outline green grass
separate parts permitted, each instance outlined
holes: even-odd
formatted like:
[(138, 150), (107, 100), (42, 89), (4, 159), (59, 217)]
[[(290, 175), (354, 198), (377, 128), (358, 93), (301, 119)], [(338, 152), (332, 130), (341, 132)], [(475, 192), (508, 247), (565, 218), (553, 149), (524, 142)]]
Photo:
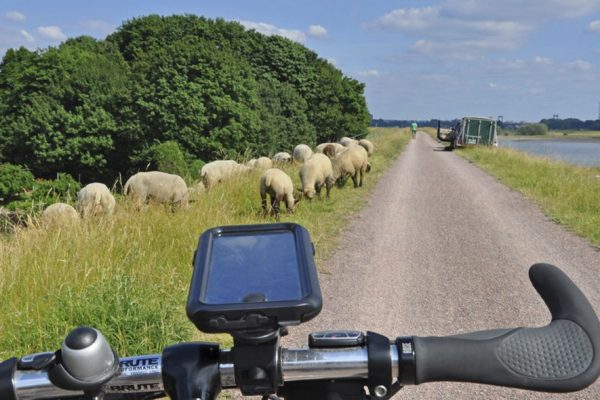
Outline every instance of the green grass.
[(540, 205), (541, 209), (551, 218), (581, 236), (588, 239), (596, 246), (600, 246), (600, 168), (589, 168), (572, 166), (565, 163), (550, 160), (546, 158), (534, 157), (512, 149), (497, 148), (473, 147), (457, 151), (457, 153), (473, 162), (508, 186), (517, 190)]
[[(563, 130), (559, 131), (549, 131), (547, 135), (517, 135), (512, 131), (508, 131), (498, 132), (498, 135), (501, 140), (504, 137), (510, 138), (512, 140), (536, 140), (559, 139), (563, 139), (567, 140), (576, 138), (579, 139), (600, 139), (600, 131), (589, 131), (567, 130)], [(508, 134), (504, 136), (503, 132), (507, 132)]]
[[(83, 223), (69, 228), (32, 226), (0, 237), (0, 358), (57, 348), (68, 331), (79, 324), (98, 327), (122, 356), (158, 352), (167, 345), (186, 340), (201, 339), (217, 340), (227, 344), (229, 340), (223, 336), (208, 338), (197, 332), (185, 315), (185, 303), (192, 270), (191, 261), (200, 233), (209, 228), (220, 225), (274, 222), (273, 218), (262, 218), (258, 189), (259, 171), (248, 176), (231, 180), (196, 198), (189, 209), (172, 213), (162, 206), (152, 206), (138, 213), (126, 199), (118, 198), (116, 212), (112, 217)], [(346, 223), (365, 203), (369, 191), (408, 141), (407, 131), (396, 129), (373, 129), (368, 137), (375, 143), (375, 153), (370, 159), (373, 169), (365, 178), (365, 188), (353, 189), (351, 183), (342, 189), (333, 188), (330, 201), (301, 201), (294, 215), (282, 214), (282, 221), (295, 221), (307, 227), (317, 250), (317, 263), (323, 271), (323, 261), (331, 254)], [(298, 165), (285, 168), (299, 188)]]

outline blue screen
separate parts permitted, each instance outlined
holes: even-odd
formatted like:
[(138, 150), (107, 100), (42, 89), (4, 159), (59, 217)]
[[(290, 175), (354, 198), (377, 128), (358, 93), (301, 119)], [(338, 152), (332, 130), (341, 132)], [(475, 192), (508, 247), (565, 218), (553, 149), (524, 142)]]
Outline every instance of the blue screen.
[[(223, 304), (254, 303), (262, 301), (275, 301), (300, 300), (303, 296), (298, 257), (294, 235), (291, 231), (274, 232), (251, 234), (225, 234), (213, 238), (207, 284), (202, 301), (206, 304)], [(251, 300), (244, 301), (248, 296)]]

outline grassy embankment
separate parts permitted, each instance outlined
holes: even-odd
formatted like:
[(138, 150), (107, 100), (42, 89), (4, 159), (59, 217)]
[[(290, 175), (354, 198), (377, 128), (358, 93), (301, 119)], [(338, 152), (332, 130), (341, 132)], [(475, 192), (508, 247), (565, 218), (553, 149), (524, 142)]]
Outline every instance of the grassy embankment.
[(538, 203), (546, 215), (581, 236), (588, 239), (596, 246), (600, 246), (600, 168), (590, 168), (578, 167), (545, 158), (531, 156), (515, 150), (504, 148), (475, 147), (458, 150), (458, 154), (473, 162), (495, 177), (504, 184), (521, 192), (527, 197)]
[[(82, 223), (70, 228), (52, 228), (31, 227), (0, 238), (0, 358), (57, 348), (66, 333), (73, 327), (84, 324), (100, 328), (122, 356), (158, 352), (166, 345), (202, 337), (185, 316), (185, 303), (192, 270), (191, 259), (200, 233), (208, 228), (219, 225), (273, 222), (262, 217), (258, 189), (259, 171), (249, 176), (229, 181), (198, 197), (188, 210), (172, 213), (160, 206), (150, 207), (142, 212), (136, 212), (126, 200), (119, 197), (115, 214), (110, 218)], [(369, 137), (376, 145), (375, 153), (370, 159), (373, 169), (366, 177), (364, 189), (354, 190), (350, 182), (344, 189), (333, 188), (330, 201), (301, 201), (294, 216), (283, 214), (282, 221), (295, 221), (307, 227), (317, 250), (317, 262), (320, 266), (335, 247), (339, 234), (353, 213), (359, 210), (366, 200), (369, 191), (408, 141), (407, 131), (395, 129), (373, 129)], [(285, 168), (299, 188), (298, 166), (290, 166)], [(227, 341), (224, 336), (215, 340)]]
[(512, 140), (536, 140), (559, 139), (569, 140), (572, 139), (600, 139), (600, 131), (587, 131), (567, 130), (565, 131), (549, 131), (547, 135), (535, 135), (531, 136), (525, 135), (518, 135), (510, 133), (507, 135), (501, 135), (499, 131), (499, 137), (500, 141), (503, 137), (509, 138)]

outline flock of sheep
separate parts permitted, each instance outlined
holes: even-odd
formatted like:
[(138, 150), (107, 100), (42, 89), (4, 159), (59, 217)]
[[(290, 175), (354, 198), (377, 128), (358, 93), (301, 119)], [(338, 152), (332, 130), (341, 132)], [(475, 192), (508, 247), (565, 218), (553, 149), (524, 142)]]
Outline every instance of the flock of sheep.
[[(124, 187), (124, 194), (133, 199), (138, 209), (150, 201), (169, 205), (173, 208), (187, 208), (191, 191), (208, 190), (229, 177), (249, 171), (256, 168), (264, 171), (260, 178), (260, 187), (261, 203), (265, 216), (267, 212), (267, 194), (270, 198), (271, 210), (279, 218), (279, 203), (285, 202), (288, 213), (293, 212), (294, 204), (303, 197), (310, 199), (321, 196), (321, 189), (325, 186), (327, 199), (336, 179), (342, 186), (350, 176), (355, 187), (362, 186), (364, 173), (369, 171), (370, 167), (367, 157), (373, 153), (374, 145), (364, 138), (359, 141), (344, 137), (337, 143), (321, 143), (313, 150), (307, 145), (301, 144), (295, 147), (292, 154), (282, 152), (275, 154), (272, 158), (262, 157), (240, 164), (233, 160), (218, 160), (205, 164), (200, 171), (202, 182), (201, 187), (188, 188), (184, 180), (180, 176), (157, 171), (139, 172), (128, 179)], [(85, 186), (78, 193), (75, 208), (65, 203), (56, 203), (49, 206), (43, 211), (42, 220), (46, 223), (59, 223), (74, 221), (92, 216), (112, 214), (116, 203), (114, 196), (106, 185), (95, 182)], [(294, 197), (294, 189), (292, 180), (284, 171), (272, 166), (294, 162), (300, 164), (301, 196), (297, 201)]]

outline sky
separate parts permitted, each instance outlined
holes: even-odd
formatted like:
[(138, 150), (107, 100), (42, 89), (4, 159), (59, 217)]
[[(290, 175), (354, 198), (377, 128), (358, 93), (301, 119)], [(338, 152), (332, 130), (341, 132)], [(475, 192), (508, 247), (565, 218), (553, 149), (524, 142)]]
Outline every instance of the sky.
[(87, 35), (102, 39), (115, 30), (126, 20), (151, 14), (192, 14), (235, 21), (265, 34), (281, 35), (304, 45), (339, 68), (344, 74), (365, 83), (365, 96), (373, 118), (418, 120), (459, 118), (468, 115), (503, 117), (505, 121), (537, 121), (557, 115), (561, 118), (600, 119), (600, 0), (271, 0), (115, 0), (91, 1), (3, 0), (0, 4), (0, 57), (9, 48), (24, 46), (32, 50), (56, 45), (68, 38)]

